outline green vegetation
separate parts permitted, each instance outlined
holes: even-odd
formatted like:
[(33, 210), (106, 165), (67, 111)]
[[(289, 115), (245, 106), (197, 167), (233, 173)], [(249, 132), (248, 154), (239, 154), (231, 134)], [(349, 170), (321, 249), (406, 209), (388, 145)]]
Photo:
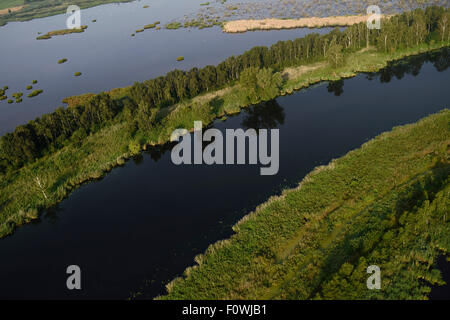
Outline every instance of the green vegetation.
[(42, 40), (51, 39), (53, 35), (54, 36), (63, 35), (75, 33), (81, 33), (85, 31), (88, 27), (85, 25), (84, 25), (79, 28), (71, 29), (66, 29), (51, 31), (43, 35), (37, 37), (36, 39), (38, 40)]
[[(365, 22), (348, 28), (342, 33), (338, 28), (325, 35), (312, 34), (292, 41), (281, 41), (270, 47), (256, 47), (237, 57), (232, 57), (216, 66), (207, 66), (201, 69), (194, 68), (189, 71), (173, 70), (163, 77), (147, 81), (143, 84), (136, 83), (126, 94), (130, 100), (129, 112), (138, 118), (143, 115), (194, 97), (202, 93), (233, 85), (244, 75), (243, 83), (253, 73), (258, 72), (263, 78), (257, 80), (264, 89), (256, 87), (251, 90), (244, 90), (249, 95), (243, 101), (251, 101), (269, 99), (278, 91), (292, 92), (296, 87), (296, 78), (292, 84), (287, 76), (282, 89), (274, 89), (281, 87), (279, 72), (289, 68), (308, 65), (321, 73), (318, 78), (309, 79), (307, 85), (326, 79), (331, 80), (339, 79), (338, 75), (351, 76), (357, 71), (366, 70), (369, 66), (376, 71), (384, 66), (388, 60), (397, 58), (396, 53), (401, 57), (404, 52), (420, 50), (426, 51), (436, 47), (444, 46), (448, 43), (436, 41), (441, 31), (438, 26), (441, 20), (448, 15), (448, 11), (438, 7), (429, 7), (426, 11), (420, 10), (390, 18), (389, 22), (383, 20), (384, 26), (392, 22), (394, 27), (388, 37), (394, 40), (388, 50), (380, 47), (381, 31), (359, 32), (367, 30)], [(35, 140), (36, 150), (29, 150), (6, 155), (7, 162), (22, 163), (19, 159), (33, 160), (39, 157), (58, 137)], [(329, 52), (334, 50), (346, 58), (339, 63), (323, 64), (329, 57)], [(426, 33), (417, 41), (417, 32), (423, 21), (431, 27), (425, 29)], [(61, 127), (57, 136), (63, 132), (67, 139), (73, 132)], [(368, 50), (367, 45), (375, 46), (378, 50), (365, 54), (361, 49)], [(36, 129), (31, 125), (31, 136), (35, 136)], [(449, 30), (444, 30), (445, 40), (448, 36)], [(0, 139), (4, 145), (8, 135)], [(274, 81), (273, 86), (266, 82)], [(82, 114), (84, 106), (80, 106)], [(82, 75), (77, 71), (76, 76)], [(77, 119), (70, 119), (68, 123)], [(26, 156), (22, 154), (28, 154), (33, 156)], [(147, 121), (145, 115), (143, 121)]]
[(328, 60), (328, 62), (336, 68), (343, 65), (344, 64), (344, 60), (343, 47), (340, 45), (332, 43), (329, 47), (327, 51), (326, 56)]
[(139, 141), (131, 141), (129, 145), (129, 150), (131, 154), (131, 155), (135, 155), (139, 154), (142, 148), (141, 143), (140, 145)]
[(75, 71), (74, 76), (78, 76), (77, 77), (82, 75), (82, 73), (80, 72), (76, 72)]
[(0, 3), (0, 9), (8, 8), (22, 5), (26, 6), (21, 10), (2, 15), (0, 15), (0, 27), (10, 21), (25, 21), (65, 13), (69, 4), (76, 5), (83, 9), (109, 3), (130, 2), (133, 0), (74, 0), (70, 2), (50, 0), (2, 0)]
[(0, 95), (0, 101), (8, 99), (6, 98), (8, 97), (4, 95)]
[(166, 29), (178, 29), (182, 27), (182, 24), (178, 22), (172, 22), (166, 25)]
[(26, 88), (26, 90), (30, 90), (34, 87), (31, 85), (27, 85)]
[(4, 86), (3, 89), (4, 91), (5, 89), (5, 91), (9, 89), (9, 87), (8, 86)]
[(179, 58), (178, 56), (176, 60), (179, 61), (183, 61), (185, 59), (184, 56), (179, 56)]
[(22, 0), (2, 0), (0, 3), (0, 10), (9, 8), (16, 7), (20, 6), (24, 4), (24, 1)]
[(27, 97), (31, 98), (36, 96), (42, 93), (44, 91), (40, 89), (37, 90), (34, 90), (34, 91), (27, 95)]
[(154, 28), (159, 24), (161, 23), (158, 21), (156, 22), (152, 23), (154, 24), (149, 24), (144, 26), (144, 29), (150, 29)]
[(58, 64), (62, 64), (68, 61), (68, 59), (64, 58), (59, 60), (58, 59)]
[[(162, 77), (96, 95), (91, 94), (67, 99), (69, 108), (59, 108), (53, 113), (32, 121), (1, 137), (0, 146), (0, 235), (5, 235), (13, 231), (14, 227), (28, 221), (28, 213), (48, 207), (60, 201), (81, 183), (100, 177), (130, 156), (135, 144), (130, 149), (130, 143), (137, 141), (143, 147), (166, 143), (174, 129), (180, 127), (191, 128), (195, 119), (207, 124), (214, 119), (238, 112), (252, 101), (257, 102), (283, 95), (319, 82), (355, 76), (358, 72), (377, 71), (386, 66), (389, 61), (447, 46), (449, 42), (440, 42), (435, 29), (431, 29), (425, 41), (418, 45), (400, 40), (394, 53), (376, 49), (377, 39), (376, 32), (369, 34), (371, 47), (366, 48), (366, 40), (363, 35), (349, 43), (345, 32), (335, 30), (326, 36), (312, 35), (292, 41), (279, 42), (270, 48), (256, 47), (239, 56), (230, 58), (218, 65), (185, 71), (175, 70)], [(333, 41), (344, 45), (345, 62), (338, 68), (328, 62), (323, 47)], [(262, 80), (254, 88), (240, 76), (244, 73), (251, 78), (256, 70), (251, 68), (261, 69)], [(427, 19), (440, 19), (443, 12), (436, 9)], [(12, 196), (15, 190), (26, 190), (20, 200)], [(26, 186), (36, 186), (35, 176), (41, 180), (42, 190)], [(264, 96), (258, 98), (248, 87), (257, 93), (264, 91)], [(443, 57), (442, 63), (449, 60)], [(400, 74), (406, 70), (399, 69)], [(444, 55), (449, 53), (445, 48)], [(282, 83), (278, 83), (281, 75)]]
[[(355, 150), (325, 166), (319, 167), (305, 177), (296, 189), (284, 191), (281, 196), (271, 198), (232, 227), (235, 233), (231, 238), (210, 246), (204, 255), (198, 255), (195, 259), (198, 265), (186, 269), (184, 276), (167, 285), (168, 294), (160, 299), (424, 299), (430, 291), (430, 285), (444, 285), (440, 272), (434, 267), (438, 256), (449, 253), (450, 217), (447, 212), (450, 205), (450, 192), (449, 135), (450, 111), (447, 109), (413, 124), (395, 128), (390, 132), (382, 134)], [(366, 270), (369, 265), (378, 265), (382, 271), (382, 290), (367, 290), (366, 283), (368, 276)]]
[(32, 84), (37, 84), (38, 81), (36, 80), (32, 80)]
[(11, 99), (10, 98), (7, 102), (10, 104), (12, 104), (14, 101)]
[(18, 92), (16, 93), (12, 93), (12, 96), (16, 99), (18, 99), (22, 97), (23, 95), (23, 93), (22, 92)]
[(240, 79), (240, 83), (242, 87), (245, 91), (248, 98), (248, 103), (251, 104), (256, 103), (261, 100), (261, 99), (265, 101), (270, 99), (277, 95), (282, 87), (282, 80), (280, 72), (274, 73), (272, 69), (268, 68), (264, 68), (260, 69), (253, 67), (246, 69), (241, 73)]
[(184, 28), (190, 28), (192, 27), (200, 29), (209, 28), (210, 28), (214, 26), (218, 26), (222, 25), (222, 23), (215, 19), (212, 19), (202, 20), (193, 19), (184, 23)]

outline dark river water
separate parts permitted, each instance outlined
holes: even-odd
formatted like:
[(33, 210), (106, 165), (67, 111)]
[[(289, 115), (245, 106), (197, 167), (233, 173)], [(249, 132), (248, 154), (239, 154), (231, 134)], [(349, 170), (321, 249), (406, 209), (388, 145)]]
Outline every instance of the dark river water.
[[(280, 132), (280, 170), (276, 176), (259, 176), (259, 165), (213, 165), (177, 166), (171, 163), (169, 148), (156, 148), (114, 170), (100, 181), (84, 185), (53, 209), (43, 213), (40, 221), (18, 228), (14, 235), (0, 240), (0, 298), (129, 298), (132, 292), (144, 292), (140, 297), (151, 298), (164, 293), (164, 285), (175, 277), (181, 275), (185, 268), (194, 264), (194, 256), (203, 252), (210, 243), (231, 236), (231, 226), (253, 208), (284, 188), (294, 186), (316, 166), (328, 163), (332, 159), (341, 156), (382, 132), (390, 130), (394, 126), (414, 122), (427, 115), (449, 106), (450, 92), (447, 85), (450, 80), (448, 55), (435, 54), (416, 57), (405, 62), (393, 65), (377, 74), (361, 74), (354, 78), (334, 83), (324, 83), (251, 108), (225, 121), (216, 121), (213, 126), (223, 131), (227, 128), (278, 128)], [(66, 289), (66, 267), (74, 264), (80, 266), (82, 273), (82, 290), (73, 292)], [(448, 296), (449, 290), (448, 286), (432, 292), (437, 299)]]

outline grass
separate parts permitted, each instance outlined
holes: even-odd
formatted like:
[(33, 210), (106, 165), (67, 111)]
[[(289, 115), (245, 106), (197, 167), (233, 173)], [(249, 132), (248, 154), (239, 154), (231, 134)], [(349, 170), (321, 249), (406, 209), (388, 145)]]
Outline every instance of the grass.
[(0, 10), (9, 8), (16, 7), (20, 6), (24, 4), (24, 1), (22, 0), (3, 0), (1, 1), (0, 2)]
[[(444, 285), (439, 272), (433, 267), (438, 256), (450, 252), (450, 217), (447, 213), (450, 205), (450, 165), (448, 161), (450, 111), (446, 109), (414, 124), (403, 126), (382, 134), (326, 166), (319, 167), (305, 177), (297, 188), (284, 191), (281, 196), (271, 198), (232, 227), (235, 233), (231, 238), (211, 245), (204, 254), (195, 257), (196, 265), (185, 270), (184, 275), (167, 285), (168, 294), (159, 299), (396, 299), (425, 299), (430, 291), (429, 285)], [(382, 289), (373, 291), (366, 288), (367, 267), (373, 264), (382, 269)]]
[(39, 40), (43, 40), (50, 39), (54, 36), (71, 34), (76, 33), (83, 33), (88, 27), (85, 25), (84, 25), (79, 28), (71, 29), (66, 29), (51, 31), (43, 35), (37, 37), (36, 39)]
[[(127, 123), (119, 123), (104, 128), (80, 141), (74, 140), (61, 149), (40, 159), (33, 163), (0, 178), (0, 237), (12, 233), (15, 227), (30, 221), (29, 215), (36, 210), (42, 210), (58, 203), (80, 185), (90, 180), (100, 178), (121, 162), (130, 157), (129, 146), (132, 139), (128, 136)], [(239, 83), (216, 91), (203, 94), (194, 98), (160, 110), (161, 124), (143, 137), (142, 149), (154, 145), (161, 145), (169, 141), (170, 135), (175, 128), (192, 128), (194, 120), (200, 120), (206, 125), (217, 118), (236, 113), (249, 105), (247, 97), (243, 94)], [(346, 64), (338, 69), (333, 69), (325, 63), (308, 66), (301, 66), (294, 73), (291, 69), (278, 95), (283, 95), (319, 82), (354, 76), (359, 72), (376, 71), (386, 66), (389, 61), (448, 45), (448, 43), (436, 43), (432, 46), (422, 46), (389, 54), (380, 53), (374, 50), (366, 50), (353, 54), (347, 58)], [(108, 94), (114, 99), (119, 99), (127, 95), (129, 87), (113, 89)], [(70, 106), (82, 102), (92, 96), (90, 94), (64, 99)], [(42, 191), (36, 187), (35, 177), (39, 177), (45, 187), (47, 198), (43, 197)], [(217, 100), (223, 101), (220, 105), (215, 104)]]
[(150, 29), (154, 28), (159, 24), (161, 23), (158, 21), (155, 22), (151, 24), (148, 24), (144, 26), (144, 29)]
[(42, 89), (37, 89), (39, 90), (34, 90), (34, 91), (27, 95), (27, 97), (31, 98), (36, 96), (44, 92), (43, 91)]
[(166, 29), (178, 29), (182, 27), (182, 24), (179, 22), (172, 22), (166, 25)]

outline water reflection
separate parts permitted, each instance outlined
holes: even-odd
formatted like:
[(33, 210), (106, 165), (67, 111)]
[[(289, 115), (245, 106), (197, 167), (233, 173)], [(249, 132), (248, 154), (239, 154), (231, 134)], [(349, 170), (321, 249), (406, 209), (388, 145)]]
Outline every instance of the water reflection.
[(372, 80), (378, 77), (380, 78), (380, 82), (384, 83), (388, 83), (392, 80), (394, 76), (399, 80), (403, 78), (406, 74), (417, 76), (420, 72), (423, 66), (427, 62), (431, 62), (438, 72), (443, 72), (449, 67), (450, 63), (449, 57), (450, 49), (444, 47), (444, 49), (424, 54), (409, 57), (400, 61), (393, 62), (389, 63), (387, 67), (383, 69), (376, 73), (370, 73), (367, 79)]
[(285, 113), (282, 107), (278, 104), (277, 100), (269, 100), (271, 101), (264, 102), (254, 106), (249, 109), (245, 110), (244, 118), (242, 122), (242, 127), (245, 129), (254, 129), (258, 132), (258, 129), (272, 129), (284, 124), (285, 117)]
[[(381, 83), (389, 83), (394, 77), (400, 80), (407, 74), (415, 77), (419, 75), (424, 64), (430, 61), (438, 72), (444, 72), (450, 65), (450, 48), (444, 48), (439, 50), (423, 54), (413, 56), (397, 61), (389, 62), (387, 67), (384, 68), (377, 72), (367, 73), (366, 78), (369, 80), (379, 79)], [(328, 92), (332, 93), (336, 96), (341, 96), (344, 92), (344, 80), (341, 80), (335, 81), (330, 81), (327, 87)]]
[(336, 94), (334, 95), (336, 96), (340, 96), (345, 91), (343, 90), (344, 84), (344, 80), (340, 79), (342, 80), (328, 82), (330, 83), (328, 84), (327, 88), (328, 92)]
[[(450, 65), (450, 49), (446, 48), (436, 51), (406, 58), (399, 61), (390, 62), (387, 67), (377, 72), (367, 73), (366, 77), (369, 81), (379, 79), (381, 83), (389, 83), (394, 77), (400, 80), (407, 74), (418, 76), (420, 73), (424, 64), (430, 61), (438, 72), (444, 72)], [(244, 130), (251, 129), (259, 130), (260, 129), (271, 129), (276, 128), (284, 124), (285, 118), (285, 112), (276, 99), (268, 101), (244, 109), (243, 114), (243, 118), (241, 125)], [(158, 162), (166, 152), (172, 149), (175, 143), (167, 143), (163, 145), (151, 147), (145, 151), (153, 161)], [(327, 91), (337, 96), (343, 95), (345, 79), (334, 81), (330, 81), (327, 86)], [(215, 97), (209, 104), (218, 110), (223, 104), (223, 99)], [(133, 161), (136, 165), (140, 165), (144, 160), (143, 155), (133, 156)], [(203, 142), (203, 148), (207, 146), (210, 142)], [(209, 124), (204, 130), (214, 126)]]

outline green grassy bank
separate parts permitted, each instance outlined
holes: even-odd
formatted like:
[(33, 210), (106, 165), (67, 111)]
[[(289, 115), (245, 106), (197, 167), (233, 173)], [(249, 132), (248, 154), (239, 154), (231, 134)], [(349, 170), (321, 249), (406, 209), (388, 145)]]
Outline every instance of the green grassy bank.
[[(91, 180), (100, 178), (116, 166), (121, 165), (139, 149), (145, 149), (152, 145), (160, 145), (168, 142), (172, 131), (177, 128), (192, 128), (194, 120), (201, 120), (205, 124), (211, 123), (214, 119), (229, 114), (238, 113), (241, 109), (249, 105), (248, 99), (238, 83), (215, 92), (210, 92), (189, 100), (160, 110), (158, 116), (161, 120), (150, 131), (131, 137), (127, 122), (117, 122), (85, 137), (73, 136), (63, 148), (17, 170), (1, 176), (0, 183), (0, 237), (11, 234), (15, 227), (37, 218), (39, 211), (56, 204), (62, 200), (81, 184)], [(354, 76), (359, 72), (376, 71), (386, 66), (389, 61), (447, 46), (449, 42), (436, 42), (432, 45), (423, 45), (389, 54), (369, 49), (348, 55), (345, 63), (337, 69), (324, 62), (288, 69), (283, 72), (283, 84), (273, 97), (286, 94), (318, 82)], [(128, 94), (128, 87), (114, 90), (108, 93), (113, 99), (120, 99)], [(84, 97), (69, 98), (70, 101), (82, 101)]]
[[(205, 253), (194, 258), (198, 265), (186, 269), (183, 276), (167, 284), (168, 294), (159, 299), (426, 299), (430, 291), (429, 285), (443, 285), (441, 274), (434, 266), (438, 256), (450, 251), (450, 186), (449, 181), (450, 111), (446, 109), (414, 124), (394, 128), (391, 132), (384, 133), (326, 166), (319, 167), (305, 177), (296, 189), (284, 191), (280, 197), (273, 197), (246, 216), (233, 227), (235, 233), (231, 238), (211, 245)], [(366, 284), (369, 275), (366, 270), (371, 264), (381, 267), (381, 290), (368, 290)]]

